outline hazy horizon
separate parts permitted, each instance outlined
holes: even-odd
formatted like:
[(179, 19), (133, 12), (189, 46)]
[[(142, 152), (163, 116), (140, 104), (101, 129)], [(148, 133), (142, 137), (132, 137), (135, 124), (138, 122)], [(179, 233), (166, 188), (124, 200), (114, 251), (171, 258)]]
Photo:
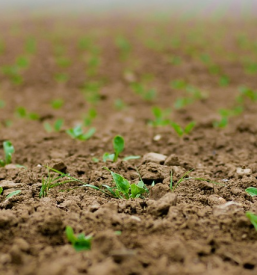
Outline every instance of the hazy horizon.
[(212, 0), (147, 0), (149, 1), (141, 0), (97, 0), (72, 0), (74, 1), (66, 0), (9, 0), (8, 2), (5, 0), (0, 0), (1, 11), (7, 10), (20, 11), (21, 9), (31, 11), (37, 10), (44, 11), (54, 11), (56, 12), (65, 10), (70, 11), (74, 10), (83, 12), (89, 10), (101, 11), (130, 10), (137, 12), (139, 7), (141, 8), (140, 12), (144, 12), (149, 10), (160, 11), (178, 10), (190, 13), (202, 15), (217, 13), (225, 14), (229, 16), (232, 15), (253, 15), (257, 14), (257, 1), (255, 0)]

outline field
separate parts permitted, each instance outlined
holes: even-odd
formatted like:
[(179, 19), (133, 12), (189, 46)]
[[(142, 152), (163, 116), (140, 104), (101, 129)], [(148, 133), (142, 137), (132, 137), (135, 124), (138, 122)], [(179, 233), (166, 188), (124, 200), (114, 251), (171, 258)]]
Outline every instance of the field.
[(43, 18), (45, 17), (0, 21), (0, 247), (0, 275), (74, 275), (78, 274), (129, 275), (172, 275), (191, 274), (218, 275), (257, 274), (257, 196), (256, 188), (257, 168), (257, 38), (256, 20), (177, 20), (113, 18)]

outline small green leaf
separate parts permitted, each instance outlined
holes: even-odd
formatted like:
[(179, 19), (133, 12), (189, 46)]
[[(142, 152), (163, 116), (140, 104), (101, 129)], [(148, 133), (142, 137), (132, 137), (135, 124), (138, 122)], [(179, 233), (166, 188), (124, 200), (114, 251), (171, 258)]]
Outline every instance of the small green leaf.
[(77, 239), (74, 234), (74, 232), (72, 228), (73, 227), (68, 226), (67, 225), (65, 230), (68, 241), (72, 243), (75, 243)]
[(253, 196), (257, 196), (257, 188), (253, 187), (249, 187), (245, 190), (249, 195)]
[(45, 122), (43, 123), (44, 129), (47, 131), (45, 132), (51, 133), (53, 130), (51, 125), (49, 124), (51, 123)]
[(6, 196), (7, 199), (19, 194), (20, 192), (21, 194), (21, 190), (17, 190), (12, 192)]
[(171, 122), (171, 125), (176, 132), (179, 136), (182, 136), (184, 133), (183, 129), (180, 127), (182, 126), (180, 126), (176, 123), (175, 122)]
[(103, 157), (103, 161), (106, 162), (108, 160), (109, 160), (113, 161), (115, 157), (115, 154), (104, 153)]
[(189, 134), (195, 126), (196, 124), (197, 123), (193, 121), (186, 125), (185, 129), (184, 127), (184, 132), (187, 134)]
[(126, 195), (129, 193), (130, 185), (129, 181), (124, 178), (120, 175), (111, 171), (111, 174), (116, 185), (118, 190), (122, 192), (125, 196)]
[(54, 124), (54, 128), (56, 132), (59, 132), (60, 131), (63, 124), (63, 119), (57, 119)]
[(0, 186), (0, 196), (3, 192), (3, 187)]
[(141, 157), (139, 156), (126, 156), (128, 157), (124, 157), (123, 160), (126, 161), (131, 160), (138, 159)]
[(96, 131), (96, 129), (95, 128), (91, 128), (84, 134), (83, 135), (83, 140), (87, 140), (91, 138), (94, 134)]
[(9, 141), (4, 141), (3, 144), (3, 146), (5, 154), (5, 164), (10, 164), (12, 160), (12, 155), (14, 152), (15, 151), (13, 146), (11, 142)]
[(254, 214), (250, 212), (246, 212), (246, 216), (251, 222), (255, 228), (256, 232), (257, 230), (257, 215)]
[(113, 140), (113, 146), (115, 154), (114, 160), (113, 160), (114, 162), (117, 161), (119, 155), (124, 149), (124, 141), (123, 137), (119, 136), (116, 136)]

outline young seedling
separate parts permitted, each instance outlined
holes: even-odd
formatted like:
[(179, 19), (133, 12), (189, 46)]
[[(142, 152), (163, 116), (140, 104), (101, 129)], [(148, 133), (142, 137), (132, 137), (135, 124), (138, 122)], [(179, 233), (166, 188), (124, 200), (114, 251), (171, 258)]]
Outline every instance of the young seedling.
[(0, 167), (4, 167), (6, 165), (11, 163), (12, 161), (12, 155), (15, 151), (13, 146), (11, 142), (9, 141), (4, 141), (3, 143), (3, 147), (5, 156), (4, 160), (1, 160), (0, 158)]
[(5, 102), (2, 100), (0, 100), (0, 109), (4, 107), (5, 106)]
[(39, 119), (39, 115), (37, 113), (33, 112), (29, 112), (25, 109), (27, 108), (21, 107), (17, 107), (15, 112), (17, 117), (22, 118), (26, 118), (32, 120), (37, 120)]
[(126, 105), (122, 99), (116, 99), (114, 103), (115, 108), (118, 110), (122, 110), (127, 107), (126, 106)]
[[(108, 168), (104, 167), (104, 169), (108, 170), (111, 174), (113, 178), (115, 185), (115, 187), (111, 187), (107, 185), (103, 185), (102, 188), (89, 184), (86, 184), (82, 181), (73, 177), (68, 174), (65, 174), (55, 169), (51, 168), (48, 169), (59, 174), (61, 176), (57, 178), (62, 178), (66, 177), (70, 180), (63, 182), (57, 183), (56, 187), (57, 186), (67, 182), (72, 182), (72, 181), (81, 183), (80, 187), (88, 187), (96, 190), (105, 194), (105, 195), (113, 197), (118, 199), (122, 199), (137, 198), (142, 197), (142, 195), (149, 192), (149, 191), (145, 185), (140, 176), (140, 181), (136, 184), (130, 184), (129, 181), (120, 175), (109, 170)], [(56, 186), (54, 186), (50, 187), (52, 188)]]
[(228, 117), (223, 116), (219, 121), (215, 121), (213, 122), (213, 126), (216, 128), (225, 128), (228, 124)]
[(223, 77), (222, 75), (219, 79), (219, 85), (222, 86), (228, 86), (230, 84), (230, 80), (228, 76), (223, 75)]
[(171, 110), (169, 109), (162, 109), (158, 107), (153, 107), (152, 110), (153, 116), (154, 114), (155, 119), (149, 122), (149, 125), (156, 127), (159, 126), (164, 126), (169, 125), (171, 121), (170, 120), (168, 117), (170, 116)]
[[(108, 160), (112, 160), (110, 161), (116, 162), (117, 161), (120, 154), (121, 153), (123, 152), (125, 145), (125, 144), (124, 140), (122, 136), (116, 135), (113, 140), (113, 145), (114, 153), (110, 154), (111, 153), (104, 153), (103, 157), (103, 161), (106, 162)], [(137, 159), (141, 157), (139, 156), (128, 156), (122, 159), (125, 161), (133, 159)]]
[(104, 185), (107, 189), (114, 197), (123, 199), (136, 198), (143, 197), (141, 196), (149, 191), (141, 179), (137, 184), (130, 184), (128, 180), (125, 179), (125, 178), (118, 174), (113, 172), (106, 167), (103, 168), (107, 170), (111, 173), (113, 179), (116, 186), (115, 188)]
[(174, 104), (174, 108), (178, 110), (181, 109), (185, 108), (188, 105), (192, 104), (194, 100), (192, 98), (188, 97), (181, 97), (177, 99), (176, 100)]
[(55, 99), (50, 102), (52, 108), (58, 110), (56, 109), (60, 109), (64, 104), (64, 100), (62, 99)]
[[(74, 181), (73, 178), (71, 178), (60, 181), (60, 179), (64, 179), (67, 175), (61, 172), (48, 167), (47, 168), (47, 177), (42, 177), (42, 185), (40, 190), (39, 197), (40, 198), (46, 197), (48, 194), (49, 190), (55, 187)], [(59, 172), (57, 173), (61, 175), (56, 177), (50, 174), (50, 170), (55, 172)]]
[(247, 213), (246, 211), (246, 217), (250, 220), (256, 231), (257, 231), (257, 215), (256, 215), (253, 213), (248, 211)]
[(83, 233), (81, 233), (76, 236), (75, 237), (74, 232), (71, 226), (66, 226), (66, 231), (65, 229), (66, 235), (66, 236), (68, 240), (72, 245), (76, 251), (81, 252), (79, 251), (90, 250), (91, 248), (91, 244), (93, 237), (89, 235), (90, 236), (85, 236), (85, 234)]
[(239, 90), (240, 91), (240, 95), (236, 98), (239, 103), (242, 104), (243, 104), (246, 98), (251, 99), (249, 100), (253, 102), (257, 101), (257, 92), (254, 91), (254, 90), (247, 87), (240, 87)]
[(253, 196), (257, 196), (257, 188), (253, 187), (249, 187), (245, 190), (249, 195)]
[(178, 180), (176, 184), (174, 184), (172, 170), (171, 172), (170, 185), (170, 189), (173, 193), (175, 190), (183, 181), (190, 180), (204, 181), (214, 184), (220, 184), (220, 183), (206, 179), (202, 178), (192, 177), (186, 177), (195, 169), (191, 169), (193, 170), (188, 171)]
[(54, 79), (59, 83), (66, 83), (69, 79), (69, 75), (65, 73), (57, 73), (56, 75), (55, 73)]
[(88, 110), (88, 112), (84, 118), (84, 126), (88, 127), (89, 126), (92, 124), (93, 120), (97, 117), (97, 113), (96, 109), (92, 108)]
[(187, 86), (188, 85), (186, 81), (184, 80), (178, 79), (180, 80), (175, 80), (170, 83), (171, 87), (175, 89), (185, 89)]
[(58, 132), (60, 131), (63, 125), (64, 121), (63, 119), (58, 119), (54, 122), (53, 126), (48, 122), (44, 122), (43, 127), (44, 125), (45, 130), (49, 133), (54, 132), (52, 131)]
[(185, 126), (184, 130), (179, 124), (178, 124), (174, 122), (170, 122), (170, 124), (178, 135), (181, 137), (186, 134), (190, 134), (191, 130), (192, 131), (196, 124), (197, 123), (193, 121), (189, 123)]
[(156, 98), (157, 92), (154, 88), (150, 88), (150, 89), (147, 88), (142, 84), (138, 82), (135, 82), (131, 84), (131, 87), (135, 93), (141, 96), (144, 100), (148, 101), (152, 101)]
[(91, 128), (85, 133), (84, 133), (81, 125), (78, 125), (66, 131), (66, 133), (74, 139), (80, 140), (83, 141), (90, 139), (94, 134), (96, 130), (95, 128)]
[(21, 193), (21, 190), (17, 190), (15, 191), (14, 191), (10, 193), (6, 196), (6, 199), (8, 199), (12, 197)]

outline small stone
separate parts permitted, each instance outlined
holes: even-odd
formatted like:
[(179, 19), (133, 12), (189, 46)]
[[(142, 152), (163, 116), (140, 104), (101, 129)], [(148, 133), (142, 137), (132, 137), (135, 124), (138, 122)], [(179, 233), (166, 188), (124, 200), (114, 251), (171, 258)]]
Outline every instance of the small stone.
[(143, 156), (143, 163), (152, 162), (160, 164), (163, 164), (165, 161), (167, 157), (168, 156), (164, 156), (166, 155), (150, 152), (152, 153), (148, 153)]
[(200, 181), (198, 185), (201, 190), (213, 190), (214, 186), (213, 187), (213, 183), (208, 182), (204, 181)]
[(8, 164), (4, 166), (6, 167), (5, 168), (6, 170), (19, 169), (20, 167), (15, 164)]
[(54, 169), (65, 173), (67, 168), (67, 166), (61, 161), (62, 162), (57, 162), (52, 166), (53, 168)]
[(154, 200), (149, 200), (147, 204), (149, 205), (148, 209), (148, 213), (152, 214), (156, 216), (160, 216), (167, 215), (171, 206), (175, 206), (177, 202), (177, 195), (173, 193), (167, 193), (167, 194), (163, 196), (163, 197), (156, 201)]
[(141, 222), (141, 219), (139, 217), (135, 216), (130, 216), (130, 219), (134, 220), (138, 222)]
[(238, 175), (248, 175), (252, 174), (252, 170), (248, 168), (248, 169), (239, 168), (238, 167), (236, 171)]
[(163, 137), (161, 135), (157, 135), (156, 136), (155, 135), (153, 139), (154, 141), (158, 141)]
[(237, 212), (239, 209), (243, 209), (241, 203), (239, 203), (232, 201), (228, 201), (230, 202), (227, 202), (223, 204), (219, 205), (215, 205), (213, 209), (213, 215), (216, 216), (222, 215), (226, 214), (229, 210), (235, 209)]
[(175, 154), (171, 154), (168, 158), (167, 157), (164, 164), (168, 166), (180, 166), (180, 163), (178, 158)]
[(216, 195), (210, 195), (208, 199), (208, 203), (210, 206), (219, 205), (226, 203), (226, 200), (223, 198)]

